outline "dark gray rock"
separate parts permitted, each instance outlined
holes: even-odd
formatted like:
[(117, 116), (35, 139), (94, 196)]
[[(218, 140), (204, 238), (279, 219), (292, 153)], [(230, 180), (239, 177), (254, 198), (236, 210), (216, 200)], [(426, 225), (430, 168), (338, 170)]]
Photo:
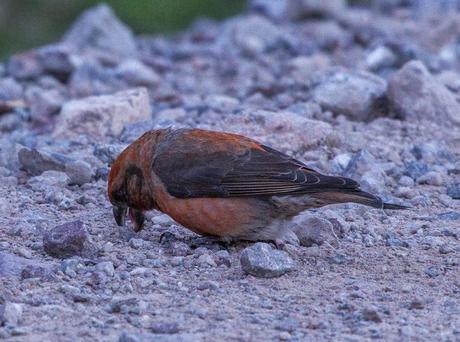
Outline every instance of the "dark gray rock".
[(444, 125), (460, 125), (460, 106), (455, 97), (445, 86), (435, 79), (420, 61), (410, 61), (403, 66), (399, 71), (392, 76), (388, 86), (387, 95), (390, 105), (397, 115), (403, 119), (415, 121), (420, 120), (429, 120)]
[(93, 152), (95, 156), (101, 160), (103, 162), (109, 165), (113, 164), (112, 163), (124, 149), (127, 145), (117, 144), (102, 144), (104, 145), (99, 145), (95, 146), (94, 152)]
[(110, 7), (104, 4), (101, 4), (89, 9), (82, 14), (80, 16), (65, 35), (63, 39), (65, 43), (73, 46), (77, 49), (93, 48), (111, 54), (124, 57), (136, 55), (137, 51), (133, 33), (130, 28), (121, 22), (116, 16)]
[(447, 195), (454, 199), (460, 199), (460, 183), (456, 183), (458, 184), (453, 184), (448, 186), (447, 189)]
[(384, 102), (383, 98), (387, 87), (386, 81), (372, 74), (365, 72), (353, 72), (346, 70), (338, 70), (334, 72), (328, 72), (324, 80), (319, 83), (312, 91), (312, 99), (320, 105), (325, 110), (331, 111), (336, 114), (344, 114), (350, 119), (360, 121), (368, 121), (375, 118)]
[(72, 160), (64, 155), (56, 154), (50, 154), (43, 151), (39, 151), (35, 149), (24, 148), (19, 151), (18, 156), (19, 161), (21, 165), (21, 169), (34, 176), (39, 175), (46, 171), (52, 170), (57, 171), (65, 171), (65, 164)]
[(55, 171), (65, 172), (69, 178), (69, 184), (81, 185), (91, 181), (93, 172), (90, 164), (80, 160), (74, 160), (61, 154), (55, 153), (49, 153), (35, 149), (22, 148), (18, 154), (18, 158), (21, 165), (21, 169), (32, 175), (39, 175), (46, 171), (54, 170)]
[(371, 308), (367, 308), (362, 311), (362, 319), (366, 321), (371, 321), (377, 323), (383, 322), (382, 321), (382, 319), (380, 315), (376, 310)]
[(68, 222), (53, 228), (45, 233), (43, 237), (43, 244), (45, 252), (53, 257), (62, 258), (66, 258), (77, 255), (82, 255), (89, 242), (89, 236), (82, 221), (74, 221), (72, 222)]
[(266, 243), (259, 242), (241, 251), (240, 260), (243, 271), (257, 277), (267, 278), (278, 277), (295, 269), (295, 263), (287, 253), (283, 251), (273, 249), (270, 245)]

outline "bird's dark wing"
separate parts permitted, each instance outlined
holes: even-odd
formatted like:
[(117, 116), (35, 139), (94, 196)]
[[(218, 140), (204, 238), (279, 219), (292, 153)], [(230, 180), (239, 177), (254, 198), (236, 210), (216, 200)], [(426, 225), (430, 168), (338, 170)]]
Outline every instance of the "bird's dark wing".
[(359, 189), (359, 184), (350, 179), (323, 175), (309, 168), (301, 162), (269, 147), (260, 144), (250, 139), (238, 135), (197, 130), (182, 130), (174, 133), (158, 146), (153, 163), (153, 170), (160, 178), (171, 195), (180, 198), (207, 197), (232, 197), (265, 196), (311, 193), (334, 190)]

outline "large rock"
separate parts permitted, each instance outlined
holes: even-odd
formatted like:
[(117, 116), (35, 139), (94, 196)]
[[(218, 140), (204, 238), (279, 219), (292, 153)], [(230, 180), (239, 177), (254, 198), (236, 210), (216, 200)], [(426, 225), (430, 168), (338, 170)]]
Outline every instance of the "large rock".
[(418, 61), (410, 61), (403, 66), (399, 71), (394, 74), (389, 83), (387, 95), (390, 105), (393, 110), (400, 118), (413, 121), (424, 120), (429, 120), (446, 125), (460, 125), (460, 106), (456, 100), (455, 96), (442, 84), (435, 78), (429, 72), (422, 62)]
[(112, 95), (105, 95), (89, 97), (81, 99), (69, 101), (63, 107), (58, 119), (54, 134), (55, 136), (69, 139), (75, 138), (80, 134), (85, 134), (93, 138), (100, 139), (108, 136), (118, 136), (122, 131), (125, 124), (130, 122), (143, 121), (149, 120), (151, 111), (148, 94), (146, 88), (137, 88), (118, 92)]
[(100, 50), (104, 52), (111, 53), (123, 57), (136, 55), (136, 43), (132, 32), (129, 27), (122, 23), (116, 16), (110, 7), (104, 4), (102, 4), (85, 11), (72, 26), (70, 30), (64, 35), (64, 42), (78, 49), (91, 48)]
[(53, 257), (62, 258), (66, 258), (77, 255), (82, 255), (89, 244), (89, 235), (81, 221), (74, 221), (72, 222), (68, 222), (53, 228), (45, 233), (43, 237), (43, 244), (45, 252)]
[(367, 121), (380, 114), (382, 104), (384, 103), (384, 98), (387, 85), (386, 81), (372, 74), (365, 72), (353, 72), (346, 70), (338, 70), (333, 72), (327, 73), (326, 77), (312, 90), (312, 99), (319, 104), (325, 110), (331, 111), (335, 114), (343, 114), (352, 120)]
[(269, 278), (278, 277), (295, 269), (295, 263), (287, 253), (283, 251), (273, 249), (269, 244), (265, 243), (259, 242), (243, 250), (240, 256), (240, 260), (243, 271), (256, 277)]
[(92, 178), (92, 169), (89, 164), (81, 160), (73, 160), (63, 155), (55, 153), (48, 153), (34, 149), (29, 149), (25, 147), (19, 151), (18, 155), (19, 161), (23, 170), (34, 176), (42, 174), (43, 172), (52, 170), (56, 171), (65, 172), (69, 178), (69, 184), (81, 185), (90, 182)]

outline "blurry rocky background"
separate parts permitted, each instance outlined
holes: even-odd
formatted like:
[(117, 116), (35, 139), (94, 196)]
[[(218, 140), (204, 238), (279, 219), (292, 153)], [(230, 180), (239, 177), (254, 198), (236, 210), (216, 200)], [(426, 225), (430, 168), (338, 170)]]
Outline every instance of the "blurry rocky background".
[[(75, 10), (86, 7), (89, 2), (37, 1), (3, 1), (0, 6), (3, 63), (0, 67), (0, 337), (18, 341), (69, 340), (128, 341), (263, 340), (431, 340), (435, 337), (448, 341), (460, 339), (460, 76), (460, 18), (458, 1), (398, 0), (353, 1), (329, 0), (253, 0), (245, 4), (229, 1), (167, 1), (174, 10), (163, 12), (166, 1), (118, 1), (94, 5), (69, 22)], [(113, 160), (123, 148), (148, 129), (168, 126), (205, 128), (243, 133), (290, 154), (323, 172), (351, 177), (386, 200), (412, 206), (407, 211), (384, 211), (348, 204), (307, 212), (292, 221), (285, 252), (266, 243), (225, 245), (190, 233), (156, 211), (149, 215), (146, 229), (138, 234), (115, 225), (106, 195), (107, 175)], [(220, 18), (233, 14), (225, 20), (205, 19), (190, 20), (194, 15)]]

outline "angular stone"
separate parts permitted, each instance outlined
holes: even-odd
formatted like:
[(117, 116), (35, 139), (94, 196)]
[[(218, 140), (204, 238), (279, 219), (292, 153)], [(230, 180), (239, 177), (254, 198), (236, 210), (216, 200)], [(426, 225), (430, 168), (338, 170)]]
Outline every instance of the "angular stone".
[(266, 243), (259, 242), (241, 251), (240, 260), (243, 271), (254, 276), (264, 278), (271, 278), (280, 276), (295, 269), (295, 263), (287, 253), (283, 251), (273, 249), (270, 245)]
[(386, 81), (372, 74), (365, 72), (353, 72), (346, 70), (339, 70), (328, 75), (312, 90), (312, 99), (316, 102), (325, 110), (331, 111), (336, 114), (342, 114), (353, 120), (362, 121), (367, 121), (378, 116), (380, 107), (384, 104), (384, 98), (387, 85)]
[(390, 105), (393, 110), (400, 118), (412, 121), (424, 120), (428, 120), (439, 123), (443, 125), (460, 125), (460, 105), (453, 94), (442, 84), (432, 76), (422, 62), (418, 61), (410, 61), (403, 66), (400, 70), (393, 75), (389, 83), (387, 91), (387, 95)]
[(309, 215), (301, 215), (296, 217), (291, 228), (297, 236), (299, 240), (301, 245), (306, 247), (310, 247), (314, 245), (321, 245), (325, 242), (331, 239), (333, 232), (333, 227), (332, 223), (325, 219), (324, 219)]
[(88, 243), (89, 235), (81, 221), (75, 221), (71, 222), (68, 222), (53, 228), (45, 233), (43, 237), (43, 244), (45, 252), (53, 257), (62, 258), (67, 258), (76, 255), (82, 255), (84, 248)]
[(130, 28), (128, 27), (118, 19), (110, 7), (104, 4), (100, 4), (84, 12), (73, 24), (69, 31), (65, 35), (63, 41), (67, 44), (73, 45), (77, 49), (91, 48), (100, 50), (104, 52), (111, 53), (123, 57), (135, 55), (137, 50), (134, 36)]
[(69, 139), (75, 138), (80, 134), (85, 134), (93, 138), (102, 139), (108, 136), (118, 136), (122, 131), (125, 124), (131, 122), (149, 120), (151, 111), (148, 94), (146, 88), (137, 88), (118, 92), (112, 95), (105, 95), (89, 97), (81, 99), (69, 101), (64, 105), (56, 123), (55, 136)]

